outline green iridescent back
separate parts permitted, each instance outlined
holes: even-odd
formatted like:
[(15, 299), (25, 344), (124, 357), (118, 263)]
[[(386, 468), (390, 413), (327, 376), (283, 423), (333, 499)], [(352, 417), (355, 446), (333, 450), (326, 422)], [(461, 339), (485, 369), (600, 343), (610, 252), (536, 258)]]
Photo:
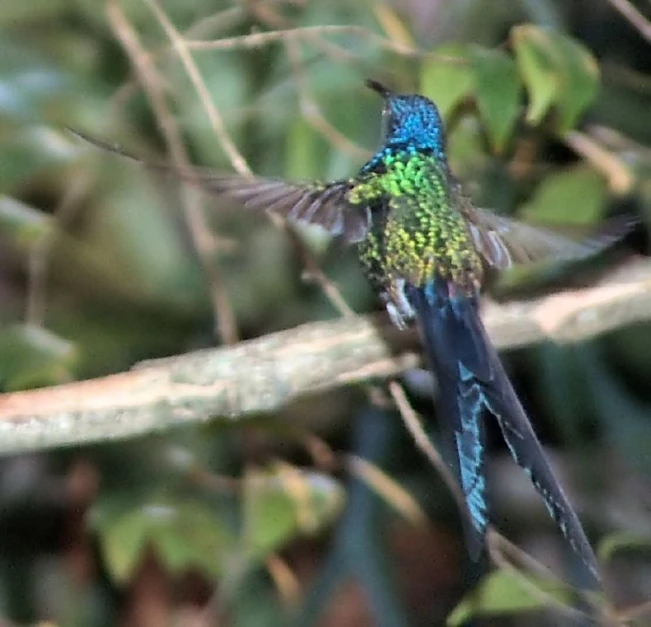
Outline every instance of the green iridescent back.
[(347, 198), (352, 205), (366, 205), (371, 207), (371, 226), (366, 238), (358, 244), (359, 255), (366, 274), (376, 286), (391, 293), (402, 279), (416, 286), (422, 285), (438, 276), (450, 281), (465, 290), (475, 292), (481, 280), (482, 261), (473, 244), (467, 221), (458, 209), (454, 185), (450, 184), (448, 166), (435, 156), (410, 150), (398, 150), (384, 153), (373, 171), (365, 173), (348, 193)]

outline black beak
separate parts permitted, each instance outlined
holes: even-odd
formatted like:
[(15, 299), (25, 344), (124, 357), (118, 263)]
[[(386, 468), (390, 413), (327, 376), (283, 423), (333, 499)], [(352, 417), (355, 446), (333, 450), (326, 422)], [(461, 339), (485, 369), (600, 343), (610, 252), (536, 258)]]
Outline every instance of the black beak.
[(377, 93), (381, 96), (386, 99), (394, 94), (386, 87), (377, 81), (370, 79), (365, 80), (365, 85), (369, 88)]

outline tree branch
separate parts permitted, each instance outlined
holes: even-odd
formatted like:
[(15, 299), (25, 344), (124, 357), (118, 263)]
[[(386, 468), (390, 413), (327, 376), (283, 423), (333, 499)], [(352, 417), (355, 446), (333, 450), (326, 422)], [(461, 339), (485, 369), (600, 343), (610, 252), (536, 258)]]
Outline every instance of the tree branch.
[[(102, 378), (37, 390), (0, 395), (0, 454), (131, 437), (220, 417), (230, 422), (279, 409), (305, 395), (379, 378), (393, 377), (419, 364), (416, 333), (399, 331), (382, 317), (356, 317), (309, 324), (235, 345), (139, 364), (134, 370)], [(651, 319), (651, 262), (645, 260), (622, 266), (593, 288), (554, 295), (527, 302), (486, 306), (484, 319), (489, 332), (498, 348), (515, 348), (548, 339), (563, 343), (583, 340), (634, 322)]]

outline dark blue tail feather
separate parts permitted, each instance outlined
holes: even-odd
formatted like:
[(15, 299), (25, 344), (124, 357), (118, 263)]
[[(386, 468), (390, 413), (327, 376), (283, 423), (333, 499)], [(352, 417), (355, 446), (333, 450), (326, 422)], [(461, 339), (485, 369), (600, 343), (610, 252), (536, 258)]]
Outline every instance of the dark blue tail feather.
[(482, 351), (481, 337), (477, 338), (473, 325), (468, 324), (466, 306), (451, 302), (445, 283), (437, 282), (422, 288), (407, 287), (406, 296), (416, 312), (427, 353), (439, 385), (439, 402), (443, 423), (442, 433), (445, 444), (447, 459), (462, 488), (467, 506), (470, 522), (464, 517), (465, 536), (470, 555), (475, 561), (481, 555), (484, 537), (488, 523), (488, 511), (484, 465), (485, 461), (485, 419), (486, 405), (482, 398), (481, 381), (490, 379), (491, 367), (489, 354)]
[(429, 360), (439, 383), (439, 403), (444, 424), (443, 433), (450, 451), (450, 462), (462, 488), (471, 521), (465, 528), (470, 556), (477, 560), (481, 552), (488, 522), (485, 470), (485, 420), (488, 414), (495, 416), (512, 457), (526, 472), (545, 503), (550, 514), (573, 549), (590, 571), (596, 582), (600, 581), (595, 555), (586, 537), (580, 522), (546, 459), (543, 449), (524, 411), (481, 322), (477, 297), (452, 293), (446, 281), (436, 280), (423, 287), (406, 287), (406, 295), (416, 314)]

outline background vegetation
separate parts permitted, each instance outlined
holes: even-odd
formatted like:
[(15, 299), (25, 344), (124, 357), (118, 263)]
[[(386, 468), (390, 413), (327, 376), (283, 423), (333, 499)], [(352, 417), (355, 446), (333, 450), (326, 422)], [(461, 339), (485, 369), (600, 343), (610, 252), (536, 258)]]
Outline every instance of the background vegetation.
[[(447, 122), (452, 166), (477, 202), (532, 221), (586, 226), (616, 214), (636, 214), (646, 226), (651, 208), (650, 23), (624, 0), (484, 0), (376, 2), (262, 0), (232, 4), (218, 0), (40, 1), (0, 3), (0, 385), (6, 393), (126, 371), (139, 361), (260, 336), (304, 322), (338, 317), (344, 304), (359, 313), (378, 309), (351, 254), (309, 228), (288, 234), (265, 217), (240, 213), (95, 149), (64, 130), (68, 125), (115, 142), (144, 157), (294, 178), (331, 178), (351, 175), (378, 143), (380, 103), (362, 84), (371, 75), (402, 91), (419, 90), (438, 101)], [(435, 625), (488, 615), (489, 624), (558, 625), (582, 620), (571, 591), (536, 569), (526, 575), (508, 565), (528, 561), (497, 536), (491, 553), (497, 574), (478, 576), (466, 562), (457, 510), (446, 486), (417, 449), (379, 385), (372, 391), (343, 387), (246, 422), (224, 419), (138, 439), (4, 457), (0, 463), (0, 610), (4, 624), (111, 625), (338, 625)], [(589, 598), (612, 623), (649, 624), (651, 519), (651, 356), (648, 323), (639, 323), (575, 345), (536, 344), (505, 355), (518, 389), (601, 554), (607, 585), (606, 596)], [(504, 535), (580, 588), (581, 574), (523, 474), (515, 470), (496, 436), (491, 469), (498, 527)], [(506, 277), (494, 290), (501, 298), (577, 276), (578, 269), (546, 268)], [(413, 372), (403, 382), (413, 404), (432, 426), (428, 381)]]

